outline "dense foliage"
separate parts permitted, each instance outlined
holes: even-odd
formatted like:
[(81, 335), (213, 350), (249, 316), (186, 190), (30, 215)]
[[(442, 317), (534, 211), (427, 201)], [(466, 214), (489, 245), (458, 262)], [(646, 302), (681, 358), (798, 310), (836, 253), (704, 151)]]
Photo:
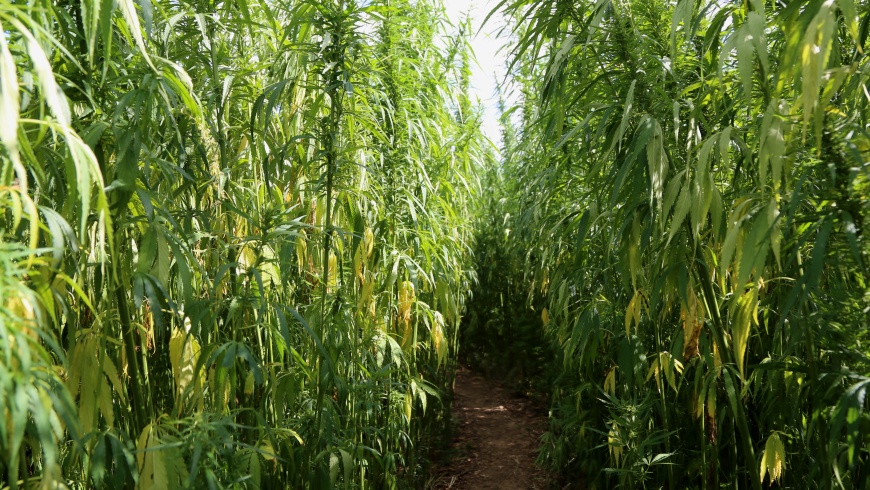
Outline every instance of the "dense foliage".
[(419, 484), (425, 477), (425, 452), (447, 406), (443, 396), (456, 368), (457, 328), (471, 282), (469, 210), (479, 187), (475, 172), (484, 155), (475, 111), (468, 99), (467, 25), (452, 36), (439, 4), (424, 0), (203, 2), (198, 0), (0, 0), (0, 353), (0, 483), (3, 488), (393, 488)]
[(500, 311), (515, 311), (518, 287), (535, 315), (503, 315), (507, 325), (479, 323), (468, 345), (484, 345), (490, 337), (533, 338), (542, 329), (555, 356), (551, 390), (551, 428), (544, 441), (540, 460), (595, 488), (758, 488), (774, 483), (793, 488), (866, 488), (870, 483), (870, 413), (866, 410), (870, 376), (870, 289), (868, 283), (870, 192), (870, 64), (866, 56), (870, 14), (866, 3), (849, 0), (739, 1), (677, 0), (523, 1), (503, 1), (497, 7), (515, 20), (511, 72), (522, 100), (508, 113), (503, 164), (488, 176), (498, 193), (478, 226), (478, 274), (481, 280), (502, 273), (468, 318)]
[(401, 0), (355, 1), (0, 0), (0, 468), (5, 488), (396, 488), (423, 485), (432, 437), (443, 431), (464, 313), (464, 358), (525, 383), (521, 390), (549, 393), (551, 420), (539, 460), (591, 488), (869, 487), (870, 483), (870, 310), (868, 222), (870, 211), (870, 64), (866, 58), (870, 6), (853, 0), (725, 1), (691, 0), (504, 0), (496, 7), (511, 19), (514, 36), (509, 69), (520, 103), (504, 112), (503, 161), (491, 165), (468, 94), (468, 24), (451, 33), (438, 2)]

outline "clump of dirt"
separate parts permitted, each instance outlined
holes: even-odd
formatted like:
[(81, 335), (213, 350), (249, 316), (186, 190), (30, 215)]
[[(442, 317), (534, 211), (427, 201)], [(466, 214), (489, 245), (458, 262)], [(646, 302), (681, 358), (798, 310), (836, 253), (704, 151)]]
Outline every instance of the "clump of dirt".
[(546, 431), (546, 412), (527, 397), (512, 394), (497, 383), (462, 367), (457, 373), (453, 409), (453, 417), (456, 423), (455, 437), (452, 443), (453, 458), (448, 465), (436, 469), (432, 488), (437, 490), (546, 489), (550, 483), (549, 475), (535, 465), (540, 436)]

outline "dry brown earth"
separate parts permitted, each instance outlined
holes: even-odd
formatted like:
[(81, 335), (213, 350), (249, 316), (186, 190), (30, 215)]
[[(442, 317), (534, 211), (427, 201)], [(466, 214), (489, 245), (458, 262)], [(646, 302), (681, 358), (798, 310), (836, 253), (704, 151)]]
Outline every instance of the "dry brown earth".
[(449, 465), (437, 470), (433, 488), (439, 490), (509, 490), (548, 489), (548, 478), (546, 473), (535, 465), (539, 440), (546, 427), (546, 413), (530, 399), (512, 394), (497, 383), (462, 367), (457, 374), (453, 412), (457, 425), (455, 438), (452, 443), (453, 457)]

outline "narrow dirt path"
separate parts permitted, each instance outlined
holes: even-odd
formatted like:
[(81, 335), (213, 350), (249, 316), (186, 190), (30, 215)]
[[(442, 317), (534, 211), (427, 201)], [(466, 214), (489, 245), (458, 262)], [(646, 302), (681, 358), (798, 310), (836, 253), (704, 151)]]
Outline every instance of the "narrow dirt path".
[(433, 488), (440, 490), (503, 490), (546, 489), (548, 481), (547, 474), (535, 466), (539, 439), (546, 427), (546, 414), (529, 399), (509, 393), (496, 382), (461, 367), (457, 374), (453, 412), (457, 424), (455, 437), (452, 444), (453, 454), (452, 462), (448, 467), (438, 470)]

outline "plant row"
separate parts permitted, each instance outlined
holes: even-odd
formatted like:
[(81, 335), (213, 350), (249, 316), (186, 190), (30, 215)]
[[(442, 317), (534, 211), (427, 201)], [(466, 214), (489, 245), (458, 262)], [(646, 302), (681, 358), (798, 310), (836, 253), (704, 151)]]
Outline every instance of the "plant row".
[(420, 484), (426, 477), (426, 453), (443, 422), (457, 349), (457, 328), (471, 280), (469, 213), (479, 189), (475, 170), (485, 158), (475, 110), (468, 98), (469, 56), (466, 25), (451, 33), (439, 2), (351, 1), (37, 0), (0, 2), (0, 364), (0, 483), (2, 488), (397, 488)]
[[(865, 488), (870, 480), (870, 415), (865, 398), (870, 387), (868, 237), (870, 202), (870, 152), (867, 41), (870, 19), (866, 4), (847, 0), (817, 1), (604, 0), (595, 2), (543, 0), (499, 3), (512, 20), (515, 34), (510, 70), (520, 102), (505, 113), (504, 161), (486, 177), (498, 194), (483, 204), (491, 210), (478, 226), (478, 276), (492, 288), (472, 302), (469, 320), (499, 314), (500, 323), (476, 322), (466, 345), (510, 346), (519, 338), (530, 348), (512, 350), (515, 359), (545, 359), (537, 372), (551, 397), (551, 427), (543, 441), (541, 460), (591, 488), (760, 488), (771, 483), (794, 488)], [(491, 362), (499, 362), (499, 351), (490, 351)]]

